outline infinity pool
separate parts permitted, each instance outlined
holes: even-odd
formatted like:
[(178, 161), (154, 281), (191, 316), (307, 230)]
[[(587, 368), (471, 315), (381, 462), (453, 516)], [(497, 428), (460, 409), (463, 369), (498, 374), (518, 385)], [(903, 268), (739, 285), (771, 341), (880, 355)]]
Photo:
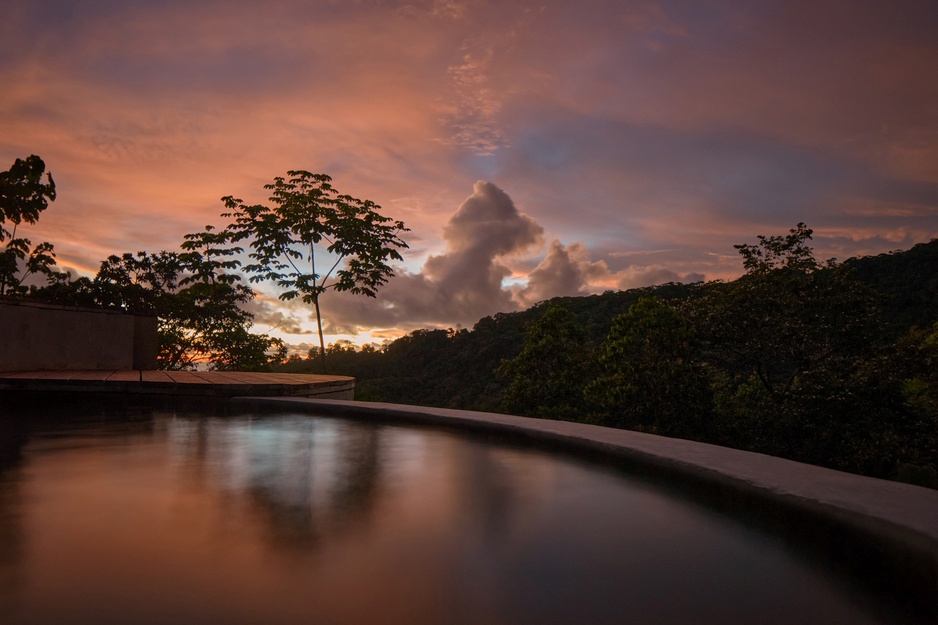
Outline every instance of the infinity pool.
[(157, 410), (142, 410), (126, 418), (49, 419), (0, 431), (0, 614), (4, 624), (204, 623), (431, 624), (523, 624), (894, 623), (902, 620), (896, 607), (868, 598), (856, 585), (770, 535), (636, 477), (579, 460), (437, 430), (299, 415), (210, 418)]

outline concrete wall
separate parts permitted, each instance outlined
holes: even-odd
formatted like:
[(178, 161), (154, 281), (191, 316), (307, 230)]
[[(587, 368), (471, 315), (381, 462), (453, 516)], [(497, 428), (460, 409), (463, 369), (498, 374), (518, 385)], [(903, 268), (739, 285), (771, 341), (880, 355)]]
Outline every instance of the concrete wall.
[(140, 317), (118, 312), (83, 308), (54, 306), (22, 299), (2, 298), (0, 302), (0, 371), (28, 370), (87, 369), (123, 370), (138, 369), (155, 369), (158, 350), (157, 321), (155, 317)]
[(134, 324), (133, 357), (132, 368), (136, 370), (157, 370), (157, 357), (159, 353), (158, 326), (158, 317), (151, 317), (133, 316)]

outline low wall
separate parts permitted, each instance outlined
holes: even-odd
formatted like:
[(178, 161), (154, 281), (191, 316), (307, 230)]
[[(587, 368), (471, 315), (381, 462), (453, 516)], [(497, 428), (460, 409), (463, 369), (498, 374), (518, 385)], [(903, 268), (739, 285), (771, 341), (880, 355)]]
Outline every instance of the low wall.
[(21, 371), (75, 369), (125, 370), (136, 369), (155, 369), (158, 352), (157, 319), (153, 317), (141, 317), (114, 311), (50, 305), (22, 299), (0, 299), (0, 371)]

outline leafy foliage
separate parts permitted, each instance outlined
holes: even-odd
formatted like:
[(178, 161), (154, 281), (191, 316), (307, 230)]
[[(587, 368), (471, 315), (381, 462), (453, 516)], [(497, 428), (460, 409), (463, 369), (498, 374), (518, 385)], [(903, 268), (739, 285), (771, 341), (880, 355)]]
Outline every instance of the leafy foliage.
[(594, 374), (594, 354), (583, 327), (577, 324), (575, 315), (563, 307), (554, 305), (549, 307), (541, 316), (526, 327), (524, 346), (517, 356), (503, 361), (495, 373), (507, 382), (503, 397), (503, 409), (509, 413), (536, 417), (569, 420), (585, 420), (587, 413), (583, 392), (585, 386)]
[(918, 244), (908, 250), (846, 260), (843, 264), (850, 269), (853, 277), (873, 289), (884, 311), (883, 323), (880, 328), (880, 334), (884, 340), (897, 341), (912, 327), (928, 329), (938, 317), (938, 239), (928, 243)]
[(901, 358), (882, 330), (881, 297), (854, 276), (849, 266), (830, 261), (821, 265), (806, 242), (811, 238), (811, 230), (800, 224), (786, 237), (760, 237), (758, 246), (736, 246), (743, 257), (746, 274), (732, 283), (707, 285), (703, 296), (683, 306), (703, 337), (703, 357), (716, 373), (713, 385), (721, 431), (717, 442), (851, 471), (884, 476), (895, 470), (900, 458), (909, 456), (909, 443), (916, 437), (931, 438), (935, 433), (902, 398)]
[(733, 377), (753, 378), (773, 403), (782, 404), (790, 399), (798, 386), (811, 376), (830, 375), (833, 369), (848, 366), (866, 353), (876, 333), (880, 312), (874, 292), (850, 275), (849, 269), (832, 261), (823, 266), (814, 259), (813, 251), (805, 244), (813, 232), (800, 223), (788, 237), (761, 237), (759, 246), (736, 246), (743, 258), (746, 274), (730, 284), (711, 283), (704, 296), (689, 302), (684, 307), (693, 323), (703, 333), (709, 358)]
[(408, 247), (398, 234), (407, 230), (402, 222), (383, 216), (374, 202), (340, 194), (332, 185), (330, 176), (292, 169), (287, 178), (279, 177), (264, 187), (271, 191), (270, 205), (246, 205), (242, 200), (229, 196), (222, 198), (228, 211), (222, 216), (234, 220), (229, 227), (234, 242), (248, 241), (252, 262), (243, 268), (251, 274), (251, 282), (272, 281), (282, 289), (280, 300), (301, 299), (315, 308), (320, 342), (320, 354), (324, 360), (326, 352), (323, 333), (320, 296), (328, 290), (345, 291), (372, 297), (394, 272), (389, 261), (403, 260), (398, 250)]
[[(24, 160), (17, 158), (9, 170), (0, 173), (0, 243), (6, 242), (0, 251), (0, 295), (28, 293), (28, 288), (22, 282), (32, 274), (43, 274), (52, 279), (56, 278), (54, 248), (50, 242), (42, 242), (33, 247), (29, 239), (16, 236), (21, 223), (36, 224), (40, 215), (56, 197), (55, 185), (51, 175), (45, 172), (45, 164), (39, 156), (32, 155)], [(6, 228), (12, 223), (12, 230)], [(43, 182), (43, 174), (47, 182)]]
[(141, 315), (151, 315), (159, 317), (160, 368), (171, 370), (190, 369), (200, 362), (207, 362), (216, 370), (256, 370), (268, 367), (271, 359), (281, 360), (284, 347), (279, 340), (250, 332), (252, 315), (242, 307), (254, 297), (253, 291), (241, 282), (241, 276), (231, 272), (241, 265), (234, 257), (241, 249), (229, 245), (232, 234), (207, 226), (202, 232), (185, 235), (182, 252), (136, 253), (110, 256), (104, 261), (93, 281), (83, 277), (72, 282), (67, 276), (48, 287), (36, 291), (37, 296), (56, 302), (118, 309)]
[(672, 307), (652, 297), (642, 297), (626, 313), (615, 318), (610, 332), (600, 351), (601, 375), (588, 385), (586, 393), (599, 412), (598, 422), (607, 425), (688, 438), (702, 438), (706, 433), (711, 406), (710, 391), (699, 357), (694, 328)]

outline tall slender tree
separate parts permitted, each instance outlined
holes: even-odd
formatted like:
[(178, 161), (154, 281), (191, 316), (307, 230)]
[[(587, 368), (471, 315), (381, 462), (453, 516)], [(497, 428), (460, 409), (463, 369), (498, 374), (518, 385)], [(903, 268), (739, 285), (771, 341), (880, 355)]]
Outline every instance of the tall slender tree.
[(402, 259), (399, 250), (408, 247), (399, 235), (408, 230), (401, 221), (394, 220), (379, 213), (380, 206), (371, 201), (340, 194), (332, 185), (330, 176), (292, 169), (285, 177), (278, 177), (264, 188), (271, 190), (270, 205), (247, 205), (241, 200), (228, 195), (222, 199), (227, 210), (222, 216), (233, 220), (229, 227), (233, 242), (247, 241), (252, 262), (244, 266), (252, 282), (271, 281), (283, 290), (278, 297), (284, 301), (298, 298), (314, 307), (320, 344), (321, 364), (325, 366), (325, 349), (321, 296), (329, 290), (344, 291), (375, 298), (378, 289), (394, 274), (390, 261)]

